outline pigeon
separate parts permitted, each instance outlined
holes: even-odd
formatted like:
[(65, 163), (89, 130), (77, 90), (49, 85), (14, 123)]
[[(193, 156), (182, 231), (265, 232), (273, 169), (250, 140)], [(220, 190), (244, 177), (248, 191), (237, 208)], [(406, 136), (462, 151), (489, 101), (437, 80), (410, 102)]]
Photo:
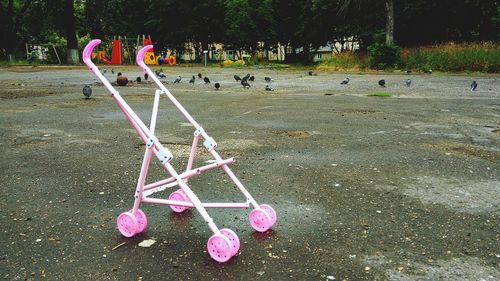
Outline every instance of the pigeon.
[(139, 75), (136, 79), (136, 81), (137, 83), (141, 83), (142, 80), (140, 76)]
[(311, 71), (308, 72), (309, 76), (317, 76), (317, 74), (315, 72)]
[(249, 73), (243, 77), (244, 80), (248, 80), (249, 79), (251, 75)]
[(470, 87), (471, 92), (472, 91), (475, 91), (476, 90), (478, 85), (476, 81), (473, 81)]
[(413, 72), (410, 70), (406, 70), (405, 73), (409, 75), (410, 74)]
[(240, 83), (241, 83), (241, 84), (244, 88), (249, 87), (251, 87), (249, 83), (248, 83), (246, 79), (242, 79)]
[(90, 99), (91, 93), (92, 95), (92, 90), (90, 86), (88, 85), (86, 85), (84, 86), (82, 91), (84, 96), (85, 96), (85, 99)]
[(264, 78), (267, 83), (270, 83), (274, 80), (272, 78), (268, 77), (264, 77)]
[(166, 78), (166, 75), (162, 72), (158, 72), (157, 75), (159, 78)]
[(191, 79), (190, 78), (189, 83), (194, 84), (195, 82), (195, 76), (193, 75)]
[(103, 74), (107, 73), (107, 69), (103, 69), (102, 72)]
[(378, 83), (381, 87), (385, 87), (385, 80), (383, 79), (381, 80), (379, 80)]
[(265, 91), (274, 91), (274, 90), (270, 84), (267, 84), (265, 87)]
[(113, 67), (111, 71), (113, 75), (115, 72)]
[(116, 81), (119, 86), (126, 86), (128, 83), (128, 78), (124, 76), (123, 76), (121, 72), (118, 72), (117, 76), (117, 80)]
[(211, 83), (208, 77), (205, 76), (203, 79), (205, 83), (206, 84), (207, 84)]
[(220, 83), (216, 82), (214, 85), (217, 91), (218, 89), (219, 91), (220, 85)]
[(432, 72), (432, 69), (428, 69), (430, 70), (425, 70), (424, 73), (428, 74), (432, 74), (433, 70)]
[(248, 80), (253, 82), (255, 79), (255, 77), (253, 75), (249, 77)]
[(148, 80), (149, 75), (146, 73), (144, 75), (144, 79), (147, 80)]
[(343, 85), (347, 85), (349, 82), (350, 81), (348, 77), (347, 77), (339, 84)]
[(202, 79), (200, 78), (202, 78), (202, 74), (200, 73), (198, 73), (198, 78)]
[(406, 82), (405, 81), (407, 87), (410, 87), (412, 82), (411, 79), (407, 79)]
[(242, 80), (240, 76), (236, 75), (234, 75), (234, 79), (237, 81), (241, 81)]
[(175, 84), (176, 83), (180, 83), (180, 82), (182, 78), (180, 75), (178, 76), (177, 77), (173, 82)]

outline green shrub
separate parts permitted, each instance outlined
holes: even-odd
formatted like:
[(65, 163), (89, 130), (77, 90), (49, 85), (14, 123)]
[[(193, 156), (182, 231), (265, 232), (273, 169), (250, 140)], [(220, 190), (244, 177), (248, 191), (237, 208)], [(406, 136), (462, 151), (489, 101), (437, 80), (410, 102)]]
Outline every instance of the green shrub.
[(460, 44), (450, 43), (404, 50), (401, 61), (401, 66), (409, 69), (426, 70), (431, 69), (441, 71), (461, 72), (466, 71), (488, 72), (492, 73), (496, 72), (500, 72), (500, 46), (498, 43), (484, 42), (482, 43), (464, 43)]
[(371, 67), (377, 69), (385, 69), (392, 68), (396, 67), (400, 60), (400, 48), (394, 45), (388, 45), (379, 43), (375, 43), (367, 47), (370, 59), (369, 60)]

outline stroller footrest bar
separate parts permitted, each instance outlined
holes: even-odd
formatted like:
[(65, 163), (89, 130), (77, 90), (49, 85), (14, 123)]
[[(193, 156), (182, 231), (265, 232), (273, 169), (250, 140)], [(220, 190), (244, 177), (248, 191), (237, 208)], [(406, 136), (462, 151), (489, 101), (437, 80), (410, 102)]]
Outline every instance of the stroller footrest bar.
[[(183, 173), (179, 175), (183, 180), (186, 180), (193, 176), (200, 174), (206, 171), (220, 167), (224, 165), (227, 165), (232, 163), (235, 162), (235, 158), (230, 158), (214, 163), (210, 164), (184, 172)], [(177, 180), (173, 177), (169, 177), (169, 178), (153, 183), (144, 186), (144, 191), (145, 191), (169, 184), (176, 181)]]
[(143, 194), (142, 192), (143, 197), (147, 197), (154, 193), (162, 191), (168, 188), (170, 188), (178, 185), (178, 182), (171, 182), (166, 184), (165, 184), (143, 191)]
[[(143, 198), (141, 202), (148, 203), (166, 205), (173, 205), (187, 207), (195, 207), (194, 203), (190, 202), (174, 200), (161, 199), (157, 198)], [(243, 202), (241, 203), (201, 203), (201, 205), (205, 208), (247, 208), (251, 206), (248, 202)]]
[(163, 165), (169, 162), (173, 159), (173, 155), (171, 153), (167, 148), (162, 147), (161, 150), (160, 148), (157, 154), (157, 157)]

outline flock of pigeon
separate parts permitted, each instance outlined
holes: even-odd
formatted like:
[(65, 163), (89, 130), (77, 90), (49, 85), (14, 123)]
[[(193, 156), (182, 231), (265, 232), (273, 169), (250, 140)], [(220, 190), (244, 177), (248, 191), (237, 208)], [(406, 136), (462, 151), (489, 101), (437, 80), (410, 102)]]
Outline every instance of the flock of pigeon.
[[(255, 82), (255, 76), (251, 75), (249, 73), (242, 77), (235, 74), (234, 77), (235, 81), (240, 83), (243, 88), (250, 88), (251, 86), (250, 82)], [(117, 72), (117, 78), (116, 83), (120, 86), (126, 86), (129, 82), (128, 78), (124, 76), (121, 72)], [(274, 91), (274, 88), (272, 86), (273, 79), (269, 77), (264, 77), (265, 82), (267, 83), (264, 89), (266, 91)], [(92, 89), (89, 85), (85, 85), (83, 89), (83, 93), (86, 99), (89, 99), (92, 93)], [(210, 79), (206, 76), (204, 76), (200, 73), (197, 74), (198, 79), (202, 79), (205, 84), (211, 84)], [(166, 79), (168, 77), (160, 70), (156, 70), (155, 73), (158, 78), (162, 79)], [(474, 80), (470, 86), (470, 91), (475, 91), (479, 85)], [(386, 83), (385, 78), (378, 81), (378, 86), (386, 88)], [(175, 84), (181, 83), (182, 78), (179, 74), (173, 81), (174, 85)], [(347, 85), (351, 80), (347, 77), (341, 81), (340, 85)], [(197, 79), (194, 74), (189, 81), (190, 84), (195, 84)], [(412, 83), (412, 80), (408, 78), (405, 82), (406, 87), (411, 87)], [(218, 90), (221, 88), (221, 84), (217, 81), (214, 85), (215, 89)], [(318, 76), (314, 71), (308, 71), (309, 76)], [(139, 75), (136, 79), (136, 83), (141, 83), (142, 79)], [(144, 80), (148, 80), (149, 76), (146, 72), (144, 75)], [(103, 69), (101, 74), (105, 74), (108, 70)], [(432, 70), (429, 70), (424, 73), (431, 74)], [(409, 74), (412, 72), (408, 69), (405, 74)], [(114, 69), (110, 69), (113, 75), (115, 73)]]

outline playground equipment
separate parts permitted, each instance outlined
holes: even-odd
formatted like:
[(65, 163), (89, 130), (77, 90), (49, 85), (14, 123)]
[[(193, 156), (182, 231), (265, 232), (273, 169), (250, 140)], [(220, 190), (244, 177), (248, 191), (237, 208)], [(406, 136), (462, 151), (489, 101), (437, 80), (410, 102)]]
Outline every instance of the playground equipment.
[[(258, 232), (264, 232), (270, 229), (276, 222), (276, 213), (272, 207), (266, 204), (259, 205), (231, 170), (228, 165), (234, 162), (234, 158), (222, 159), (216, 150), (217, 144), (186, 110), (160, 81), (152, 71), (144, 62), (144, 55), (154, 47), (149, 44), (140, 50), (136, 57), (136, 62), (153, 80), (159, 88), (155, 92), (150, 127), (146, 126), (121, 96), (101, 73), (95, 64), (91, 61), (90, 56), (93, 48), (102, 42), (98, 39), (94, 39), (86, 46), (83, 53), (83, 60), (89, 68), (104, 84), (127, 119), (131, 123), (146, 147), (139, 177), (137, 182), (133, 207), (128, 211), (121, 213), (117, 219), (117, 228), (124, 237), (131, 237), (142, 232), (147, 228), (148, 222), (146, 215), (139, 207), (141, 203), (169, 205), (173, 212), (181, 213), (190, 208), (195, 208), (200, 214), (213, 234), (208, 240), (207, 247), (209, 255), (218, 262), (226, 262), (239, 251), (240, 243), (239, 239), (235, 232), (227, 228), (219, 229), (207, 212), (206, 208), (254, 208), (249, 214), (250, 225)], [(178, 173), (171, 164), (173, 157), (172, 153), (159, 142), (158, 138), (154, 135), (159, 104), (160, 95), (165, 95), (176, 107), (194, 128), (194, 136), (185, 172)], [(214, 168), (222, 168), (246, 199), (244, 203), (202, 203), (188, 184), (189, 179)], [(150, 184), (145, 183), (151, 159), (154, 154), (170, 177)], [(196, 168), (192, 168), (199, 142), (203, 137), (203, 145), (214, 158), (214, 163)], [(149, 197), (153, 194), (175, 186), (181, 187), (169, 195), (168, 199)]]
[[(120, 36), (116, 37), (112, 40), (111, 53), (111, 59), (108, 59), (104, 50), (97, 51), (97, 53), (92, 53), (92, 59), (96, 58), (101, 62), (105, 64), (112, 65), (120, 65), (124, 62), (124, 58), (128, 58), (130, 64), (132, 64), (135, 50), (139, 50), (143, 46), (148, 45), (152, 45), (152, 40), (150, 36), (147, 37), (144, 35), (140, 36), (137, 36), (136, 46), (131, 48), (129, 45), (129, 41), (135, 41), (135, 39), (128, 39), (126, 36), (122, 37)], [(146, 64), (151, 65), (157, 65), (158, 61), (152, 49), (145, 55), (144, 59)], [(175, 57), (174, 59), (174, 65), (175, 63)]]

